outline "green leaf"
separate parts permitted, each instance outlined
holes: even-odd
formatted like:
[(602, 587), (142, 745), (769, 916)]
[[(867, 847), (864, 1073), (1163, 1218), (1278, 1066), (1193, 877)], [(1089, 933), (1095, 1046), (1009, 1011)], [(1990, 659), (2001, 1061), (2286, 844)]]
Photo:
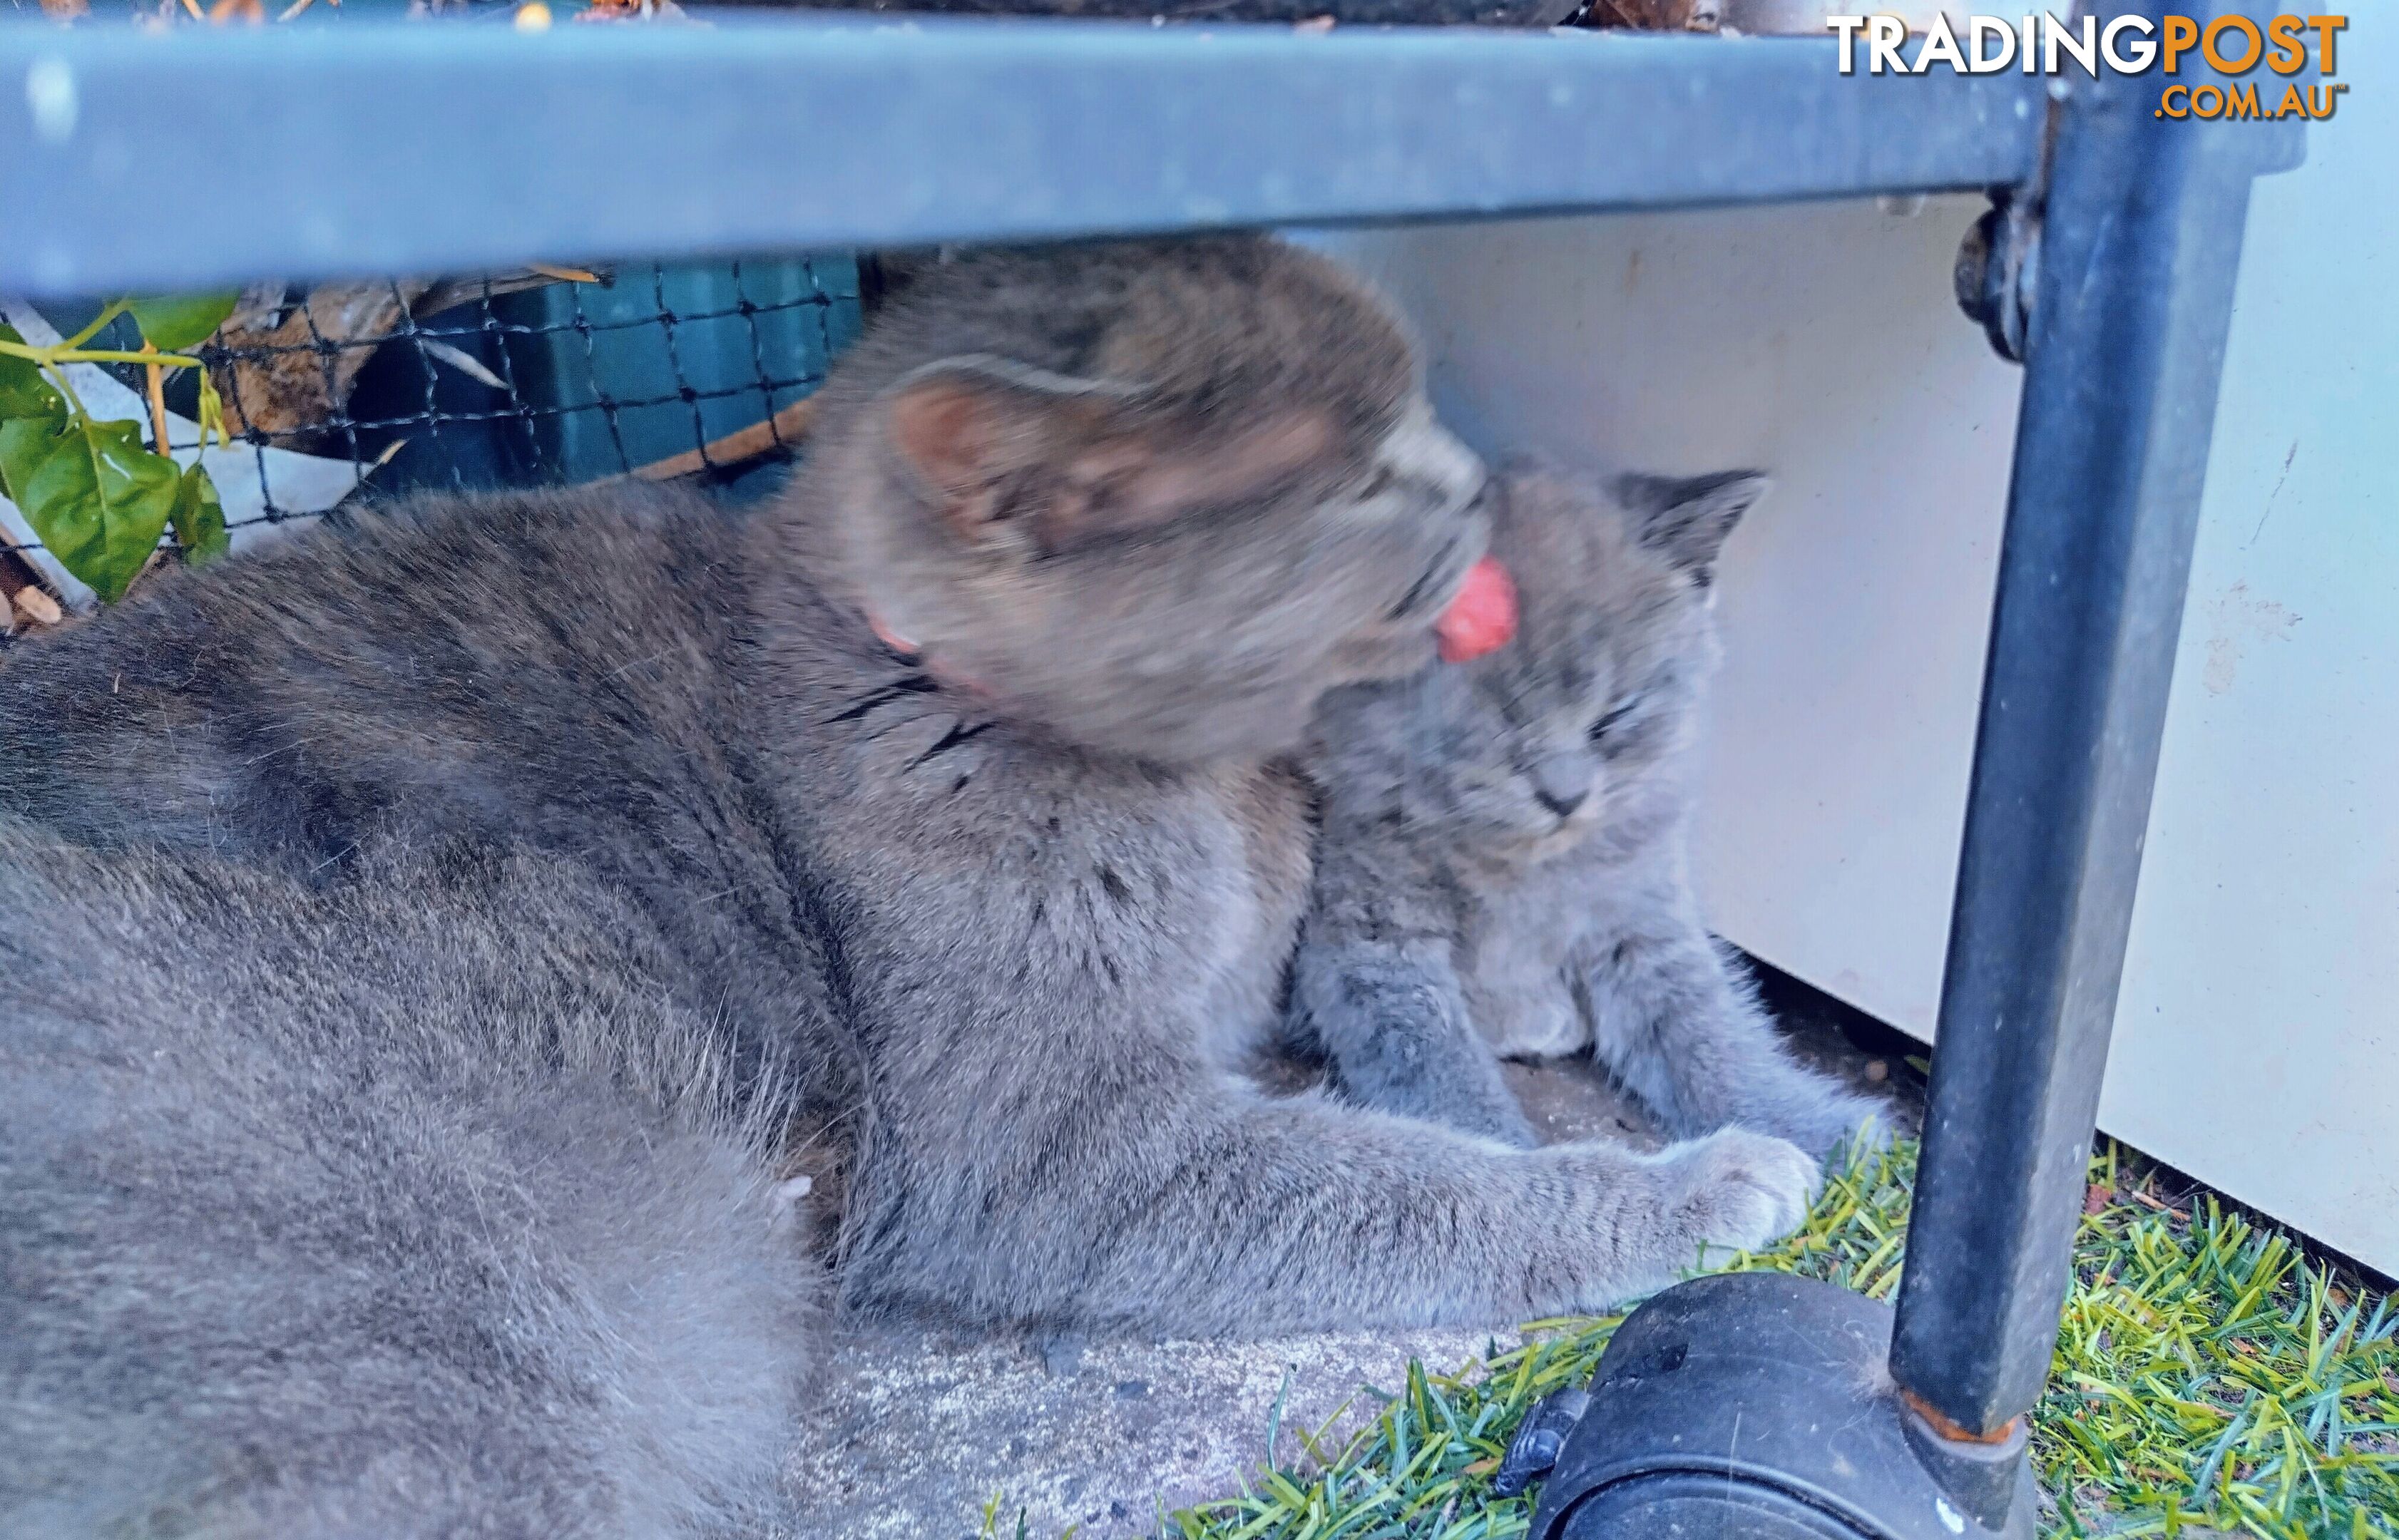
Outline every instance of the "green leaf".
[(93, 423), (83, 418), (20, 419), (0, 426), (0, 458), (13, 500), (46, 546), (69, 571), (111, 603), (122, 596), (159, 542), (179, 494), (183, 477), (171, 460), (142, 448), (140, 426), (132, 422)]
[(200, 566), (228, 552), (231, 545), (219, 495), (208, 473), (196, 462), (183, 472), (168, 519), (188, 564)]
[(232, 313), (240, 297), (237, 290), (219, 293), (137, 298), (126, 302), (145, 340), (163, 352), (180, 352), (206, 341)]
[(22, 416), (0, 420), (0, 491), (18, 503), (22, 503), (22, 490), (34, 468), (52, 452), (52, 440), (63, 430), (68, 415), (64, 401), (54, 393), (38, 410)]
[[(61, 407), (61, 399), (54, 388), (43, 378), (39, 366), (29, 359), (0, 354), (0, 419), (48, 416)], [(0, 341), (22, 345), (25, 340), (15, 329), (0, 323)]]

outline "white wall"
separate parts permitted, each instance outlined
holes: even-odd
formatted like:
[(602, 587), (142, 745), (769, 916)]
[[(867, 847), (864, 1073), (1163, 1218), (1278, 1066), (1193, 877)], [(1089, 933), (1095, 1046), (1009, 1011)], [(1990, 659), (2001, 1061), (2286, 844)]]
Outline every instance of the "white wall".
[(2342, 74), (2361, 81), (2333, 123), (2311, 129), (2310, 165), (2257, 185), (2205, 500), (2103, 1116), (2111, 1128), (2239, 1196), (2386, 1271), (2399, 1272), (2399, 106), (2380, 81), (2399, 82), (2385, 26), (2343, 41)]
[[(1858, 205), (1343, 234), (1321, 239), (1385, 285), (1424, 331), (1439, 404), (1484, 448), (1532, 447), (1583, 466), (1686, 472), (1761, 465), (1780, 484), (1727, 554), (1723, 601), (1729, 660), (1719, 696), (1697, 865), (1715, 925), (1750, 951), (1923, 1037), (1933, 1027), (2020, 372), (1998, 360), (1949, 299), (1949, 265), (1981, 200), (1957, 197), (1905, 217)], [(2399, 1271), (2399, 142), (2392, 107), (2361, 89), (2313, 136), (2309, 168), (2259, 184), (2103, 1118), (2110, 1131), (2376, 1266)], [(2344, 75), (2373, 75), (2364, 42), (2345, 46)]]

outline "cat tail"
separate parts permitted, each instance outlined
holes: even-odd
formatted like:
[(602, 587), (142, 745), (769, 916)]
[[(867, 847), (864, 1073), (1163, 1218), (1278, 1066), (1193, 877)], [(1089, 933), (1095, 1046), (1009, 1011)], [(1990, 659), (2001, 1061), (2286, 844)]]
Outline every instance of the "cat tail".
[[(258, 872), (55, 849), (0, 829), (0, 1536), (668, 1537), (750, 1529), (768, 1516), (820, 1323), (818, 1285), (775, 1164), (779, 1072), (748, 1064), (648, 987), (607, 899), (522, 859), (381, 891), (310, 896)], [(549, 946), (522, 945), (527, 910), (549, 921)]]

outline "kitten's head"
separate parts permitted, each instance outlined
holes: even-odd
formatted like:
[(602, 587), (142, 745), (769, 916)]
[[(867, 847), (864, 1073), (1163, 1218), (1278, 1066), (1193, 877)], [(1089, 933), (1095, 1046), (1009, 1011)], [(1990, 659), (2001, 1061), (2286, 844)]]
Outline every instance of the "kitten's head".
[(1393, 816), (1503, 859), (1540, 859), (1610, 831), (1630, 844), (1682, 805), (1681, 751), (1690, 740), (1701, 688), (1717, 655), (1712, 613), (1714, 563), (1728, 534), (1769, 486), (1763, 476), (1742, 471), (1684, 480), (1629, 475), (1595, 487), (1534, 469), (1512, 468), (1492, 484), (1493, 549), (1517, 576), (1522, 620), (1515, 643), (1472, 664), (1427, 670), (1404, 682), (1345, 689), (1329, 696), (1316, 733), (1315, 773), (1335, 802), (1377, 816)]
[(1084, 747), (1176, 763), (1266, 753), (1298, 743), (1321, 694), (1343, 682), (1403, 675), (1432, 657), (1432, 625), (1486, 545), (1483, 465), (1431, 418), (1412, 347), (1390, 315), (1325, 261), (1267, 239), (1240, 237), (981, 254), (927, 269), (894, 296), (821, 394), (815, 466), (796, 482), (795, 518), (779, 525), (828, 590), (923, 658), (933, 677), (986, 696), (993, 713)]

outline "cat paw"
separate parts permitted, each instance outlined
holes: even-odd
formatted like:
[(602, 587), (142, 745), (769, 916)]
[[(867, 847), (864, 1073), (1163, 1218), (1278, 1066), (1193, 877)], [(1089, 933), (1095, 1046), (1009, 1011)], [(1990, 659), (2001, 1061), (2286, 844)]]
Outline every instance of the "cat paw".
[(1687, 1239), (1701, 1251), (1755, 1251), (1795, 1231), (1805, 1221), (1822, 1181), (1820, 1159), (1789, 1141), (1736, 1128), (1669, 1148), (1662, 1156), (1676, 1169), (1681, 1182), (1674, 1214), (1687, 1229)]

